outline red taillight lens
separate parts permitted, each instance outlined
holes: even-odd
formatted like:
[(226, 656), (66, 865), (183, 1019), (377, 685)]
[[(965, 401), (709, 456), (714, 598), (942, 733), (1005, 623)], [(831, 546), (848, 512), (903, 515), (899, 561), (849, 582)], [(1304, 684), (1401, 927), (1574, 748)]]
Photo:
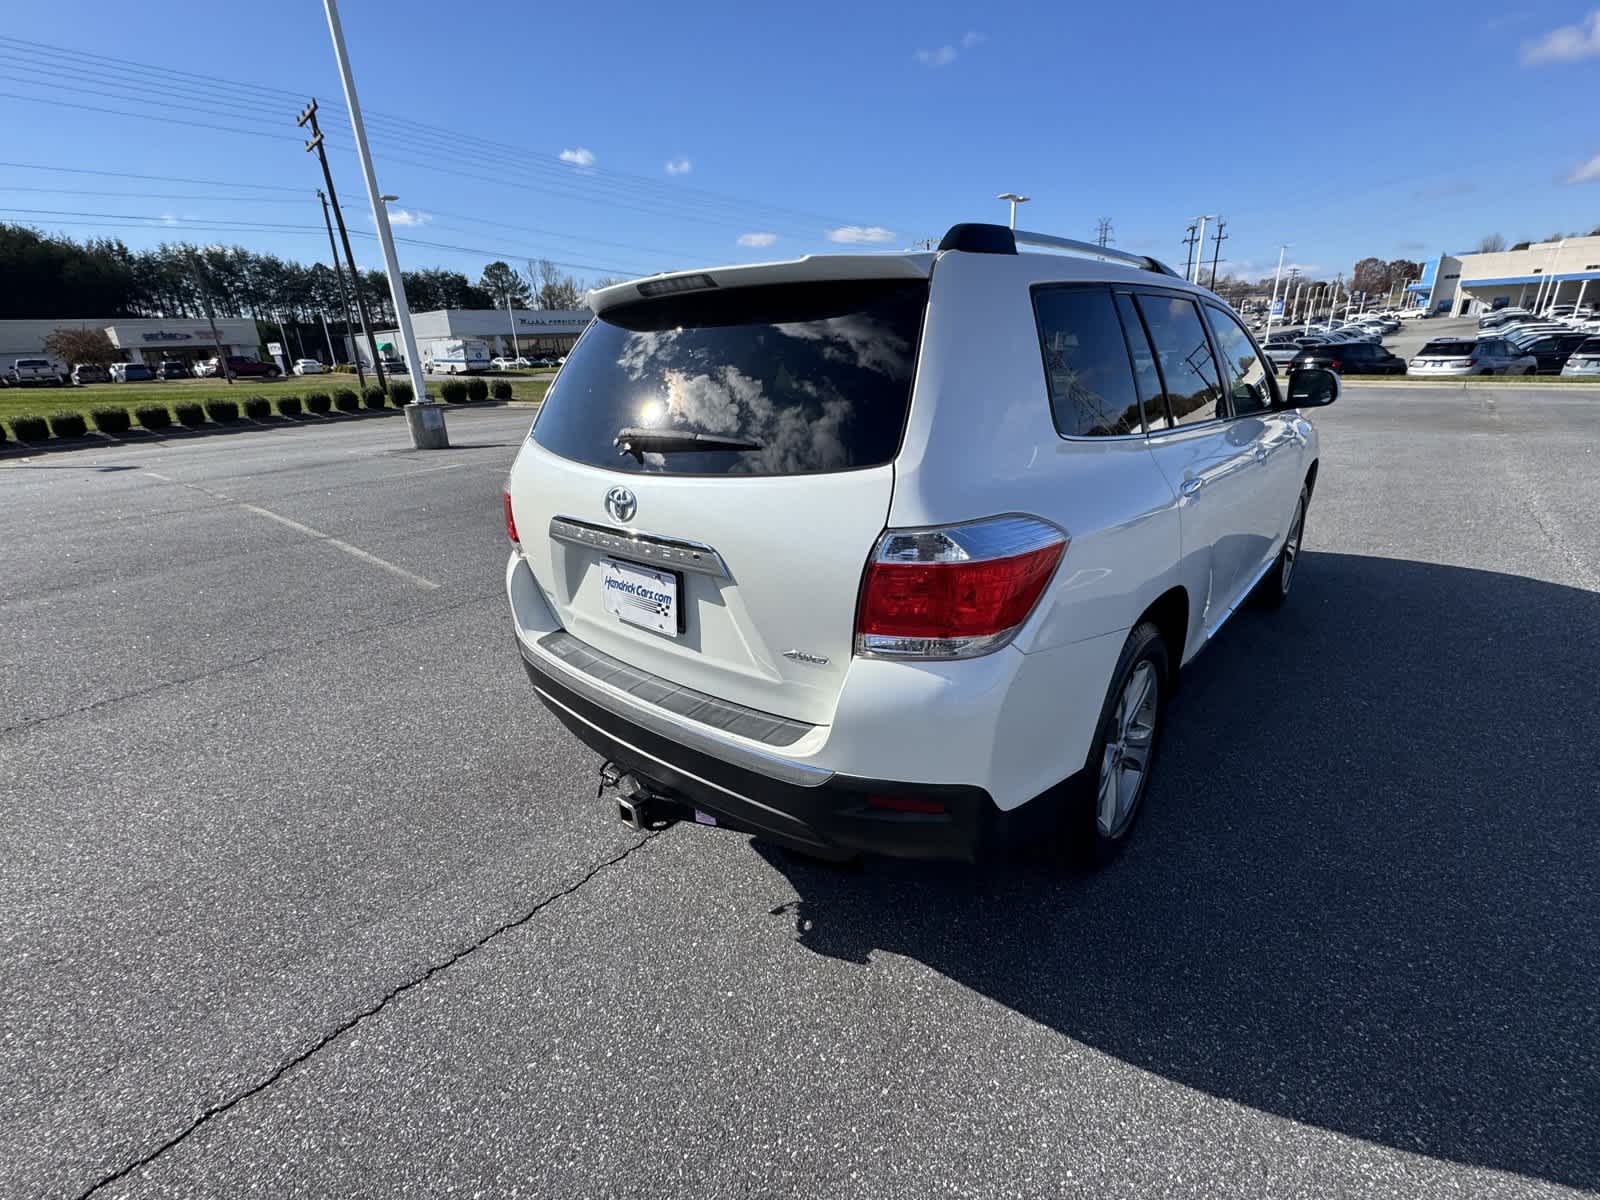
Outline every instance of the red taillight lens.
[(881, 656), (939, 658), (968, 657), (999, 649), (1028, 617), (1052, 576), (1068, 543), (1065, 535), (1055, 527), (1032, 518), (1008, 517), (933, 530), (891, 531), (883, 536), (866, 570), (858, 613), (856, 645), (858, 653)]
[(883, 811), (927, 815), (942, 815), (946, 813), (946, 805), (941, 802), (916, 797), (896, 796), (875, 794), (867, 796), (867, 808)]
[(509, 539), (513, 544), (520, 545), (520, 541), (515, 523), (511, 498), (508, 489), (503, 489), (503, 505), (506, 528)]
[(1339, 371), (1342, 367), (1342, 360), (1335, 358), (1330, 361), (1330, 368), (1335, 371)]

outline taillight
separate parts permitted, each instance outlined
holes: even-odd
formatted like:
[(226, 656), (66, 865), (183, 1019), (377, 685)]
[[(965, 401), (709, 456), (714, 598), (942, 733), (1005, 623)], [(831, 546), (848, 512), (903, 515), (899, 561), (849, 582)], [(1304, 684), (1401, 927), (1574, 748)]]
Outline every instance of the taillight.
[(1003, 647), (1026, 620), (1049, 582), (1067, 546), (1068, 536), (1055, 526), (1032, 517), (1008, 516), (940, 528), (888, 531), (881, 537), (865, 572), (858, 611), (855, 644), (857, 655), (938, 659), (975, 657)]
[(1342, 360), (1335, 358), (1330, 360), (1330, 368), (1335, 371), (1341, 370), (1342, 366)]
[(503, 504), (506, 529), (509, 538), (512, 543), (521, 546), (515, 523), (511, 497), (508, 489), (503, 489)]

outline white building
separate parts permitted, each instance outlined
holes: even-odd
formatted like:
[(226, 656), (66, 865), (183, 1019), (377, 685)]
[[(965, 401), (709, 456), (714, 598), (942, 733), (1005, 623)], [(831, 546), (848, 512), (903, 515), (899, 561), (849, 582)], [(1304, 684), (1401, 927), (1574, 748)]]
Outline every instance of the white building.
[[(594, 317), (588, 310), (489, 310), (438, 310), (413, 314), (412, 322), (420, 353), (426, 362), (435, 357), (434, 349), (445, 341), (469, 338), (488, 342), (491, 355), (565, 355)], [(384, 357), (400, 357), (400, 340), (396, 329), (378, 330), (374, 336)], [(363, 341), (359, 347), (363, 363), (371, 364), (368, 348)]]
[[(214, 357), (216, 352), (208, 322), (181, 318), (110, 318), (68, 318), (25, 320), (0, 320), (0, 363), (7, 364), (16, 357), (48, 357), (44, 344), (47, 337), (57, 329), (103, 329), (124, 360), (155, 366), (164, 358), (177, 358), (187, 362)], [(257, 358), (262, 352), (255, 321), (247, 319), (219, 319), (216, 323), (224, 354)]]
[(1413, 300), (1433, 312), (1455, 316), (1471, 315), (1509, 306), (1544, 309), (1556, 303), (1600, 303), (1600, 235), (1534, 243), (1520, 250), (1439, 256), (1425, 264), (1421, 279), (1408, 288)]

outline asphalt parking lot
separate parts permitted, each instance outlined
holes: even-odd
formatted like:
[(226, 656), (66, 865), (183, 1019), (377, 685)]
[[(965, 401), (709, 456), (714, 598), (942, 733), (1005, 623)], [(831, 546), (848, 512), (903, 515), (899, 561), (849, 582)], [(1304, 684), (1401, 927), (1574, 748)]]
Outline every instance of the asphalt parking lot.
[(854, 870), (811, 865), (739, 836), (687, 826), (636, 836), (594, 800), (597, 763), (533, 701), (504, 614), (500, 481), (530, 419), (525, 409), (451, 412), (452, 450), (416, 455), (393, 420), (68, 453), (0, 465), (0, 1195), (230, 1198), (236, 1196), (1565, 1196), (1600, 1190), (1600, 738), (1599, 390), (1355, 387), (1320, 418), (1325, 452), (1296, 595), (1281, 613), (1244, 612), (1186, 673), (1146, 812), (1128, 853), (1096, 875), (873, 862)]

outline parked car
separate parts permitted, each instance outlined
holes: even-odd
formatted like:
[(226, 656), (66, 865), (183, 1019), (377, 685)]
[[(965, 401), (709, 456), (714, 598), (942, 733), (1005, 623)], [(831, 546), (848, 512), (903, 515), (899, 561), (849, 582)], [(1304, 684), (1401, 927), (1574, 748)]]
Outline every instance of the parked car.
[(1568, 332), (1544, 333), (1522, 338), (1513, 337), (1508, 339), (1519, 353), (1533, 356), (1537, 361), (1537, 371), (1541, 374), (1560, 374), (1568, 358), (1590, 337), (1584, 332), (1570, 331)]
[(386, 375), (408, 375), (408, 370), (404, 360), (396, 358), (381, 360), (383, 369)]
[(1517, 354), (1510, 343), (1499, 337), (1451, 338), (1435, 339), (1425, 344), (1409, 364), (1409, 374), (1418, 376), (1531, 375), (1537, 372), (1537, 361), (1531, 356)]
[(82, 386), (92, 384), (100, 384), (110, 382), (110, 373), (107, 367), (101, 364), (80, 363), (73, 366), (70, 376), (70, 383), (75, 386)]
[(559, 373), (506, 481), (507, 594), (520, 654), (539, 698), (605, 761), (621, 815), (639, 825), (678, 818), (755, 833), (824, 857), (868, 852), (971, 859), (1003, 844), (1058, 836), (1103, 859), (1125, 842), (1144, 798), (1176, 673), (1253, 594), (1273, 605), (1288, 597), (1318, 469), (1318, 433), (1300, 410), (1335, 400), (1340, 382), (1332, 371), (1295, 371), (1281, 388), (1240, 319), (1219, 298), (1152, 260), (1084, 244), (1085, 255), (1017, 252), (1030, 238), (998, 225), (960, 225), (934, 255), (844, 255), (662, 275), (590, 292), (595, 318)]
[(531, 367), (530, 360), (525, 357), (517, 357), (497, 356), (490, 360), (490, 368), (497, 370), (518, 369)]
[(325, 367), (318, 359), (302, 358), (294, 361), (292, 368), (293, 373), (298, 376), (325, 374)]
[(188, 364), (180, 360), (168, 359), (161, 362), (155, 372), (158, 377), (164, 380), (173, 380), (189, 378), (192, 370)]
[(34, 384), (57, 386), (63, 385), (67, 382), (68, 374), (62, 367), (47, 358), (33, 357), (21, 357), (14, 359), (7, 376), (9, 383), (15, 386)]
[[(226, 356), (227, 371), (235, 378), (275, 378), (280, 374), (277, 365), (238, 355)], [(220, 377), (222, 373), (220, 360), (214, 357), (196, 362), (193, 373), (198, 377)]]
[(1338, 345), (1327, 345), (1304, 349), (1291, 361), (1290, 368), (1323, 368), (1338, 372), (1343, 375), (1404, 375), (1407, 370), (1406, 361), (1380, 345), (1362, 341)]
[(1587, 376), (1600, 376), (1600, 337), (1591, 336), (1578, 346), (1567, 359), (1561, 371), (1562, 377)]
[(147, 382), (156, 380), (157, 376), (147, 365), (141, 362), (131, 363), (125, 362), (113, 363), (109, 370), (111, 382), (116, 383)]

